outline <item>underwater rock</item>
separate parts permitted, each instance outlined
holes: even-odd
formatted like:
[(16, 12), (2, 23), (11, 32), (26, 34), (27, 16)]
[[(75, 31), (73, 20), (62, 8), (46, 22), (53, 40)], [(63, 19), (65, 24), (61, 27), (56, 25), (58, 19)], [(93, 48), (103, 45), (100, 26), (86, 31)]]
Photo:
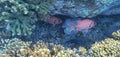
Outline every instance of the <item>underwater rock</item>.
[(81, 46), (81, 47), (85, 47), (85, 48), (89, 49), (91, 45), (93, 42), (92, 43), (89, 39), (85, 38), (78, 38), (74, 39), (71, 39), (65, 42), (65, 44), (66, 42), (68, 46), (72, 48), (77, 48)]
[(108, 28), (105, 32), (108, 37), (112, 37), (112, 33), (120, 29), (120, 21), (119, 21), (117, 22), (116, 22)]
[[(92, 1), (86, 0), (56, 0), (56, 1), (52, 3), (52, 8), (51, 12), (53, 12), (50, 14), (58, 14), (74, 17), (85, 17), (86, 19), (86, 17), (90, 18), (98, 15), (102, 13), (102, 14), (107, 15), (118, 14), (120, 14), (120, 10), (117, 10), (120, 8), (116, 9), (116, 8), (120, 6), (120, 2), (119, 4), (120, 0), (90, 0)], [(117, 7), (114, 9), (114, 8), (116, 5)], [(104, 13), (105, 11), (105, 14)]]

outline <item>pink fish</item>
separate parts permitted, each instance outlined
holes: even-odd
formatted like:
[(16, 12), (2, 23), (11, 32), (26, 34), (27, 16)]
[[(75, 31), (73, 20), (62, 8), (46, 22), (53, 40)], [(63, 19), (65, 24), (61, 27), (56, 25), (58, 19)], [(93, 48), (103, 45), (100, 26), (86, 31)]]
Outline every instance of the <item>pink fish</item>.
[(87, 30), (95, 26), (95, 22), (93, 20), (87, 19), (83, 19), (85, 20), (79, 20), (77, 21), (76, 30), (78, 31)]
[(50, 16), (49, 20), (48, 18), (46, 22), (52, 24), (54, 26), (63, 22), (62, 21), (61, 19), (54, 16)]
[(78, 19), (66, 19), (65, 23), (63, 25), (64, 30), (65, 34), (75, 34), (80, 31), (84, 33), (85, 31), (85, 33), (88, 32), (89, 29), (95, 26), (95, 22), (93, 20), (87, 19), (82, 20)]

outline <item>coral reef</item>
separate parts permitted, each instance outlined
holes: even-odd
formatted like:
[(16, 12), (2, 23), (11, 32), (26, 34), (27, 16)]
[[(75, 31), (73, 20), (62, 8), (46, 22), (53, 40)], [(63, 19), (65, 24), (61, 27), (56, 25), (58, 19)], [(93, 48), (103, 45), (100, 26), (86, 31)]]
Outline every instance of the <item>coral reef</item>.
[[(54, 0), (45, 0), (41, 2), (41, 0), (34, 0), (36, 1), (28, 0), (25, 1), (21, 0), (1, 0), (0, 3), (1, 6), (0, 7), (1, 10), (0, 13), (1, 11), (0, 16), (1, 16), (0, 19), (2, 27), (1, 25), (1, 28), (7, 29), (6, 30), (11, 32), (12, 36), (21, 35), (25, 36), (27, 35), (31, 35), (33, 30), (35, 29), (35, 23), (37, 20), (46, 21), (49, 17), (50, 7), (50, 3)], [(2, 26), (2, 22), (4, 24), (4, 26), (3, 24)], [(36, 4), (34, 3), (39, 2)]]
[[(26, 36), (26, 35), (31, 35), (31, 34), (34, 28), (35, 28), (35, 22), (37, 21), (32, 19), (31, 17), (27, 17), (27, 16), (21, 16), (16, 14), (16, 15), (14, 14), (12, 15), (12, 14), (8, 14), (6, 12), (7, 16), (9, 16), (8, 18), (7, 17), (5, 17), (6, 15), (4, 16), (6, 20), (5, 19), (6, 23), (7, 23), (5, 28), (7, 31), (10, 31), (12, 33), (12, 36), (15, 36), (15, 35), (23, 35)], [(9, 15), (10, 15), (10, 16)], [(2, 17), (3, 17), (3, 16)]]
[(21, 40), (17, 38), (12, 38), (14, 39), (11, 39), (8, 43), (6, 47), (5, 52), (3, 55), (6, 54), (5, 56), (14, 57), (19, 56), (17, 57), (21, 56), (24, 56), (25, 57), (24, 54), (28, 54), (25, 52), (27, 52), (31, 44), (31, 42), (27, 42), (21, 41)]
[[(119, 50), (120, 52), (120, 29), (120, 22), (119, 15), (116, 15), (119, 17), (113, 18), (114, 16), (104, 18), (99, 16), (95, 17), (94, 16), (101, 14), (105, 15), (118, 14), (120, 13), (118, 9), (119, 9), (120, 2), (119, 4), (118, 1), (120, 0), (108, 0), (110, 1), (104, 0), (90, 0), (92, 1), (86, 0), (0, 0), (0, 57), (116, 57), (114, 56), (119, 57), (120, 55)], [(63, 25), (63, 27), (61, 25), (55, 26), (56, 25), (61, 23), (64, 22), (64, 19), (67, 19)], [(111, 38), (107, 38), (106, 34), (108, 35), (112, 34), (114, 36)], [(88, 19), (86, 19), (87, 17), (89, 18), (93, 16), (92, 20)], [(48, 24), (47, 23), (53, 24), (54, 26), (54, 27)], [(79, 18), (84, 16), (83, 20)], [(108, 9), (108, 12), (103, 12)], [(64, 32), (62, 27), (63, 28), (65, 28)], [(114, 10), (118, 10), (116, 11), (114, 13)], [(96, 22), (98, 24), (95, 26)], [(60, 16), (65, 15), (62, 17)], [(63, 33), (65, 32), (66, 34)], [(69, 34), (71, 35), (66, 35)]]
[(50, 14), (50, 7), (51, 5), (49, 1), (47, 0), (48, 1), (43, 1), (39, 4), (37, 6), (35, 5), (31, 5), (32, 8), (33, 6), (33, 8), (36, 12), (39, 20), (44, 21), (46, 22), (48, 18), (49, 19), (50, 17), (49, 12)]
[(89, 51), (90, 56), (95, 57), (114, 57), (118, 55), (119, 54), (120, 54), (119, 52), (120, 50), (119, 46), (120, 48), (120, 41), (109, 38), (106, 39), (100, 42), (96, 42), (96, 43), (92, 45), (91, 49)]
[[(36, 20), (35, 17), (34, 19), (35, 15), (33, 15), (33, 12), (29, 12), (26, 6), (28, 5), (24, 4), (19, 4), (24, 2), (17, 0), (19, 1), (10, 0), (6, 1), (8, 0), (1, 0), (0, 3), (4, 5), (0, 6), (4, 8), (2, 8), (3, 11), (1, 13), (1, 18), (0, 16), (1, 21), (5, 23), (4, 25), (6, 26), (2, 28), (6, 29), (6, 31), (10, 31), (12, 35), (12, 36), (19, 35), (30, 35), (32, 31), (33, 28), (34, 30), (35, 26), (34, 24)], [(5, 6), (7, 7), (4, 7)]]
[(10, 40), (7, 47), (6, 48), (6, 53), (2, 54), (2, 56), (14, 57), (18, 56), (16, 57), (22, 57), (20, 56), (25, 57), (69, 57), (73, 56), (76, 57), (80, 57), (80, 55), (85, 55), (87, 51), (86, 50), (84, 47), (80, 47), (79, 49), (74, 49), (66, 48), (61, 45), (58, 44), (58, 45), (51, 43), (45, 43), (42, 41), (41, 40), (39, 41), (35, 44), (31, 46), (30, 47), (31, 42), (24, 42), (19, 39), (15, 38), (11, 40)]
[(9, 38), (11, 37), (10, 33), (4, 32), (6, 31), (1, 30), (0, 33), (0, 54), (4, 53), (5, 51), (5, 49), (7, 45), (10, 40)]
[[(113, 0), (115, 1), (111, 0), (90, 0), (92, 1), (86, 0), (60, 0), (62, 1), (58, 0), (54, 2), (53, 1), (53, 6), (54, 6), (52, 10), (52, 14), (58, 14), (65, 15), (73, 17), (83, 17), (87, 18), (85, 17), (89, 18), (99, 15), (102, 13), (105, 15), (109, 15), (107, 14), (112, 15), (114, 13), (115, 14), (119, 14), (120, 12), (119, 10), (118, 11), (119, 8), (120, 2), (119, 4), (120, 1), (118, 0)], [(118, 8), (118, 9), (114, 9), (115, 7)], [(112, 13), (110, 12), (113, 11)]]
[(120, 30), (116, 30), (118, 31), (112, 33), (112, 34), (114, 38), (115, 39), (120, 40)]
[[(1, 53), (0, 56), (7, 57), (18, 57), (16, 56), (21, 57), (19, 56), (24, 57), (58, 57), (56, 56), (61, 57), (91, 57), (98, 56), (96, 57), (107, 56), (119, 56), (118, 50), (119, 51), (120, 51), (119, 48), (120, 44), (119, 44), (120, 42), (117, 40), (115, 40), (110, 38), (103, 40), (101, 36), (103, 36), (97, 33), (101, 33), (103, 32), (99, 32), (99, 30), (97, 28), (98, 31), (94, 30), (94, 29), (90, 32), (88, 33), (92, 33), (91, 34), (87, 36), (91, 38), (89, 40), (86, 36), (86, 38), (82, 38), (79, 40), (75, 38), (77, 40), (73, 40), (73, 39), (70, 41), (77, 42), (82, 42), (83, 45), (85, 45), (86, 45), (85, 48), (80, 43), (77, 43), (81, 45), (76, 45), (80, 48), (76, 48), (76, 46), (72, 46), (74, 47), (72, 48), (68, 46), (71, 44), (67, 44), (68, 42), (63, 43), (66, 39), (66, 41), (71, 39), (67, 36), (66, 37), (66, 38), (57, 33), (56, 34), (56, 30), (52, 28), (48, 27), (50, 26), (46, 27), (44, 24), (43, 26), (45, 26), (45, 28), (41, 27), (42, 28), (38, 30), (42, 33), (39, 34), (43, 34), (47, 35), (44, 33), (48, 33), (48, 32), (44, 31), (43, 32), (43, 28), (44, 30), (48, 30), (48, 29), (50, 30), (49, 33), (50, 33), (53, 34), (52, 37), (46, 36), (47, 37), (42, 37), (42, 35), (39, 35), (35, 38), (30, 38), (33, 40), (35, 39), (39, 41), (37, 43), (37, 41), (33, 43), (36, 43), (31, 45), (31, 42), (23, 41), (19, 40), (21, 39), (15, 38), (16, 40), (13, 41), (13, 39), (9, 39), (12, 41), (9, 41), (9, 43), (6, 49), (3, 49), (6, 51), (1, 51), (2, 55)], [(92, 47), (91, 46), (90, 40), (91, 42), (91, 40), (95, 40), (93, 41), (97, 43), (93, 44)], [(86, 47), (87, 46), (88, 48), (88, 46), (92, 48), (91, 49), (87, 50)], [(38, 37), (42, 38), (43, 41), (42, 42), (39, 38), (38, 40), (37, 37), (40, 38)], [(19, 44), (15, 42), (19, 42), (21, 44)], [(27, 44), (27, 46), (23, 47), (23, 46)], [(63, 44), (64, 45), (61, 45), (61, 41)], [(58, 38), (59, 36), (63, 38)], [(102, 39), (102, 41), (98, 40), (101, 39)], [(97, 41), (101, 41), (100, 42), (96, 42)], [(52, 32), (51, 30), (52, 30), (54, 30)], [(83, 40), (85, 39), (86, 41)], [(101, 54), (102, 52), (102, 56)], [(101, 37), (98, 37), (99, 36)], [(54, 44), (55, 43), (57, 44)], [(67, 46), (64, 46), (65, 45)]]

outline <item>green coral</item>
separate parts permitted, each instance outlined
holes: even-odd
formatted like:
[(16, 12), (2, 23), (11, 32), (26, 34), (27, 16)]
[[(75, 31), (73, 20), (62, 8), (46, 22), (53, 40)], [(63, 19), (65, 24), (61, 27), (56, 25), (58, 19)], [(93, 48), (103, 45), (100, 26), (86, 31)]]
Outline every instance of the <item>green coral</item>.
[(38, 15), (38, 19), (42, 21), (45, 21), (49, 18), (50, 14), (49, 16), (51, 5), (52, 2), (56, 0), (27, 0), (27, 4), (28, 2), (29, 4), (30, 9), (34, 10), (37, 14)]
[(40, 20), (45, 21), (49, 18), (50, 6), (51, 5), (47, 2), (41, 2), (43, 3), (39, 3), (41, 4), (35, 7), (35, 8), (38, 13), (38, 18), (39, 16)]
[(92, 45), (91, 49), (89, 51), (90, 56), (95, 57), (114, 57), (118, 55), (119, 53), (120, 55), (119, 51), (120, 53), (120, 41), (109, 38), (107, 39), (106, 39), (100, 42), (96, 42), (96, 43)]
[[(6, 29), (8, 25), (10, 27), (8, 31), (10, 31), (12, 34), (12, 36), (18, 35), (22, 35), (26, 36), (27, 35), (31, 35), (33, 30), (35, 29), (35, 22), (38, 20), (46, 21), (49, 17), (50, 7), (50, 3), (54, 0), (43, 0), (45, 1), (41, 0), (35, 0), (33, 3), (33, 0), (25, 0), (27, 1), (21, 0), (0, 0), (0, 9), (1, 9), (0, 13), (1, 11), (0, 16), (1, 14), (0, 21), (1, 22), (0, 25), (1, 25), (3, 26), (0, 26), (0, 28), (2, 28)], [(1, 24), (3, 24), (5, 25), (3, 25)]]
[[(10, 28), (6, 30), (8, 31), (10, 31), (12, 34), (12, 36), (19, 35), (26, 35), (24, 36), (29, 35), (31, 35), (32, 31), (35, 27), (34, 23), (35, 23), (36, 20), (31, 18), (31, 17), (24, 16), (16, 14), (11, 14), (6, 12), (2, 12), (5, 14), (0, 18), (3, 18), (3, 21), (7, 23), (6, 24), (5, 30), (7, 27), (8, 26), (10, 26)], [(5, 17), (6, 16), (8, 17)]]

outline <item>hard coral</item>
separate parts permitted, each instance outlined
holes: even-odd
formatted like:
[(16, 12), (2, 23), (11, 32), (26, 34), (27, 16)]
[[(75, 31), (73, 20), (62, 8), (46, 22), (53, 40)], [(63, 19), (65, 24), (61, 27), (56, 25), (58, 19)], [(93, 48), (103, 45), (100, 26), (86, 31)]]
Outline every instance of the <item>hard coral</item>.
[(81, 47), (78, 49), (65, 48), (61, 45), (58, 44), (58, 45), (51, 43), (46, 43), (42, 41), (39, 41), (35, 44), (30, 46), (31, 42), (24, 42), (19, 39), (15, 38), (16, 39), (12, 39), (9, 43), (5, 51), (7, 52), (3, 54), (5, 55), (1, 55), (4, 57), (6, 56), (7, 57), (80, 57), (80, 55), (85, 55), (86, 51), (87, 50), (83, 47)]
[[(6, 52), (4, 53), (6, 57), (8, 56), (9, 57), (17, 57), (15, 56), (20, 57), (27, 57), (23, 54), (27, 54), (27, 53), (29, 49), (29, 45), (30, 47), (31, 42), (25, 42), (17, 38), (13, 38), (15, 39), (11, 39), (6, 47), (6, 51), (5, 49)], [(23, 51), (24, 51), (24, 52), (23, 53)]]
[(35, 22), (38, 20), (36, 19), (37, 20), (33, 19), (35, 20), (31, 19), (34, 17), (31, 16), (29, 17), (17, 14), (18, 13), (14, 14), (13, 14), (5, 12), (3, 13), (6, 14), (1, 17), (5, 19), (4, 20), (6, 23), (7, 24), (5, 28), (7, 32), (8, 31), (11, 32), (12, 36), (16, 36), (17, 35), (22, 36), (20, 35), (24, 36), (31, 35), (32, 34), (32, 30), (35, 29)]
[(120, 55), (119, 50), (120, 52), (120, 41), (108, 38), (109, 39), (106, 39), (100, 42), (96, 42), (96, 43), (92, 45), (91, 49), (89, 50), (90, 56), (91, 57), (114, 57), (118, 55), (119, 53)]
[(5, 24), (1, 26), (3, 27), (1, 28), (5, 29), (5, 28), (11, 32), (12, 36), (17, 36), (15, 35), (24, 36), (31, 35), (33, 31), (34, 30), (36, 25), (35, 24), (35, 23), (37, 20), (46, 21), (49, 17), (51, 2), (54, 0), (0, 0), (0, 13), (1, 11), (0, 16), (0, 24), (3, 23)]
[(116, 30), (118, 31), (112, 33), (112, 34), (114, 38), (115, 39), (120, 40), (120, 30)]

